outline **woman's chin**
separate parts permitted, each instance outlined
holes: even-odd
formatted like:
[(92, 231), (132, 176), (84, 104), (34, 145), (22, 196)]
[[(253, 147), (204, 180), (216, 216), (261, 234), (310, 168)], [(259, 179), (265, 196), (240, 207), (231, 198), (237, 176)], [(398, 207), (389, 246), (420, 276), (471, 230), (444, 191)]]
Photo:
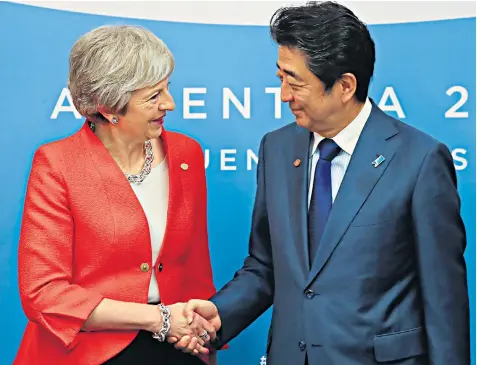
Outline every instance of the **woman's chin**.
[(163, 130), (162, 125), (160, 126), (155, 126), (149, 129), (147, 135), (149, 139), (155, 139), (160, 137), (162, 133)]

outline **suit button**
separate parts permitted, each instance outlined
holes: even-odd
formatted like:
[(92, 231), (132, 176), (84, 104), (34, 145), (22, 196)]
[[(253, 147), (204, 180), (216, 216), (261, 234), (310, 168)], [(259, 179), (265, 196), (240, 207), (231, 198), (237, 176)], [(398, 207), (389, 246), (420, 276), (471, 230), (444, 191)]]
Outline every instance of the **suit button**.
[(299, 345), (300, 350), (303, 351), (306, 349), (306, 345), (305, 341), (300, 341), (298, 345)]
[(163, 270), (163, 265), (164, 264), (160, 263), (158, 268), (161, 273)]
[(309, 289), (305, 291), (305, 294), (308, 299), (312, 299), (315, 295), (314, 291), (310, 289)]
[(147, 263), (142, 263), (140, 266), (140, 270), (143, 272), (148, 272), (149, 270), (149, 264)]

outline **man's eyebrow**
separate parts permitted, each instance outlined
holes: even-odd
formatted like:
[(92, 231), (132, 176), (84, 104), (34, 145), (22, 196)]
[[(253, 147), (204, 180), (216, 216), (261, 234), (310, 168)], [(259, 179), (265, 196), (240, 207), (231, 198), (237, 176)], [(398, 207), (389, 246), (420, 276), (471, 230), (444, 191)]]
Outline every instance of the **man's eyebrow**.
[(294, 78), (298, 81), (302, 81), (300, 77), (293, 71), (287, 69), (283, 69), (280, 67), (278, 63), (276, 63), (277, 68), (287, 74)]

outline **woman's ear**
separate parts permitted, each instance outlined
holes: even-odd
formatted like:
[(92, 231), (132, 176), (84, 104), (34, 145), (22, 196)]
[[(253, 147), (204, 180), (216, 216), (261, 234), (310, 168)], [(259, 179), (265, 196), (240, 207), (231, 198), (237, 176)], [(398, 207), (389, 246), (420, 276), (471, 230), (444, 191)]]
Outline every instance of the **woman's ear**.
[(98, 109), (98, 111), (109, 123), (116, 124), (118, 123), (118, 119), (116, 115), (112, 113), (111, 112), (109, 109), (104, 106), (99, 106)]

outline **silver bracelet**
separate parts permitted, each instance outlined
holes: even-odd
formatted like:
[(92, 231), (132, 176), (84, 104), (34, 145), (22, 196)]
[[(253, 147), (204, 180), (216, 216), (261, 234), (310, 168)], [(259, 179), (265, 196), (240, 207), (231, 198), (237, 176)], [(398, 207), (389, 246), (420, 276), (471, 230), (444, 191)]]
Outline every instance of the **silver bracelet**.
[(159, 332), (153, 333), (152, 337), (160, 342), (164, 342), (166, 338), (166, 336), (170, 329), (171, 325), (170, 321), (171, 313), (169, 308), (167, 307), (162, 303), (161, 302), (158, 306), (161, 312), (163, 318), (162, 327)]

